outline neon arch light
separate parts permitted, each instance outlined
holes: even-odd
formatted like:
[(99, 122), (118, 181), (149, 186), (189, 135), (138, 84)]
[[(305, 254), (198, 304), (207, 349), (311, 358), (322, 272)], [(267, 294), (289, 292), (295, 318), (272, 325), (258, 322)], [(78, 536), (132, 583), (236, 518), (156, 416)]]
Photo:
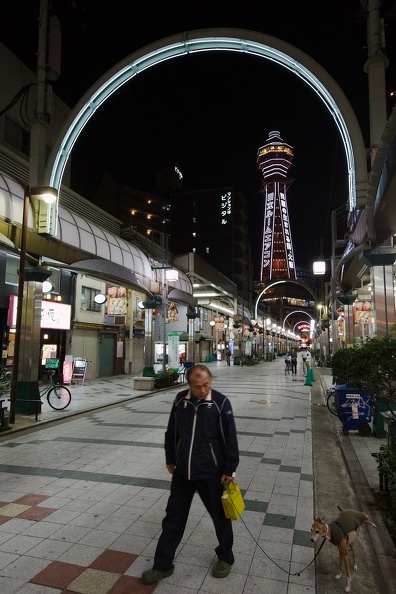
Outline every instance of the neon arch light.
[[(263, 289), (256, 298), (254, 310), (254, 318), (256, 319), (258, 315), (258, 306), (261, 298), (265, 293), (267, 291), (276, 285), (280, 284), (289, 283), (296, 284), (303, 287), (310, 293), (316, 303), (317, 297), (312, 288), (304, 282), (297, 279), (285, 279), (283, 280), (279, 280), (272, 282)], [(303, 313), (308, 313), (304, 312), (302, 309)], [(306, 314), (309, 315), (311, 314)]]
[(305, 320), (301, 320), (297, 322), (296, 322), (293, 328), (293, 332), (295, 332), (296, 328), (299, 324), (308, 324), (310, 323)]
[(357, 201), (356, 186), (359, 190), (359, 197), (364, 196), (367, 183), (367, 172), (364, 143), (356, 117), (347, 99), (335, 81), (320, 65), (306, 54), (293, 46), (277, 38), (256, 32), (236, 29), (218, 29), (193, 31), (172, 36), (154, 43), (132, 54), (113, 67), (92, 86), (77, 104), (66, 121), (52, 150), (46, 169), (44, 181), (48, 180), (49, 185), (59, 190), (66, 164), (76, 140), (86, 124), (103, 102), (127, 82), (145, 70), (166, 60), (187, 54), (203, 51), (234, 51), (264, 58), (282, 66), (303, 80), (320, 98), (324, 103), (335, 121), (341, 136), (346, 155), (348, 178), (349, 208), (355, 208)]
[[(312, 320), (314, 319), (312, 315), (307, 312), (303, 310), (295, 310), (290, 312), (286, 315), (283, 321), (283, 329), (285, 328), (285, 324), (288, 317), (296, 313), (302, 313), (306, 315)], [(295, 328), (297, 324), (295, 324), (294, 328)], [(309, 323), (307, 322), (303, 321), (305, 322), (303, 323)], [(296, 322), (299, 323), (301, 322)], [(294, 332), (294, 329), (293, 330)]]

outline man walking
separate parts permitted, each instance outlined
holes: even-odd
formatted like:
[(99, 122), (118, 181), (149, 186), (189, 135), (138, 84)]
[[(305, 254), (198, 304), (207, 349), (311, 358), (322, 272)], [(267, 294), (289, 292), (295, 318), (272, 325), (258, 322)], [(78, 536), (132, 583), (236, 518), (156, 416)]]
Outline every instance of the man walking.
[(166, 470), (172, 475), (171, 489), (161, 533), (155, 553), (153, 568), (143, 572), (142, 579), (145, 584), (152, 584), (172, 575), (174, 571), (173, 558), (183, 536), (194, 494), (198, 493), (212, 519), (219, 545), (215, 549), (218, 559), (212, 573), (215, 578), (222, 578), (228, 576), (234, 562), (232, 521), (225, 517), (221, 501), (224, 483), (228, 484), (232, 481), (239, 462), (239, 454), (235, 423), (231, 403), (227, 397), (212, 388), (212, 374), (205, 365), (198, 364), (188, 369), (186, 376), (190, 389), (181, 391), (176, 397), (172, 407), (165, 437)]

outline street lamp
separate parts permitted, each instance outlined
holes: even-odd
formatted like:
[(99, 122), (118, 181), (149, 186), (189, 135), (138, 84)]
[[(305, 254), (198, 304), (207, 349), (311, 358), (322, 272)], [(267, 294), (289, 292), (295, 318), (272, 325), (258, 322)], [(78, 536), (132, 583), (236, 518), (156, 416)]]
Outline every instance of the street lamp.
[[(16, 330), (14, 347), (13, 368), (10, 396), (10, 424), (15, 423), (16, 403), (19, 390), (22, 386), (22, 374), (20, 368), (20, 363), (21, 341), (23, 335), (24, 341), (27, 342), (27, 338), (26, 334), (27, 330), (26, 323), (27, 319), (23, 320), (24, 306), (24, 284), (25, 280), (30, 280), (42, 282), (50, 276), (51, 273), (40, 267), (26, 270), (27, 241), (28, 229), (28, 217), (29, 213), (30, 199), (41, 200), (49, 205), (57, 201), (58, 193), (56, 189), (47, 186), (40, 188), (25, 188), (24, 193), (21, 235), (18, 289), (18, 302), (16, 320)], [(31, 399), (39, 401), (38, 385), (36, 380), (30, 387), (33, 393), (36, 392), (36, 397)], [(30, 351), (33, 347), (30, 343)]]

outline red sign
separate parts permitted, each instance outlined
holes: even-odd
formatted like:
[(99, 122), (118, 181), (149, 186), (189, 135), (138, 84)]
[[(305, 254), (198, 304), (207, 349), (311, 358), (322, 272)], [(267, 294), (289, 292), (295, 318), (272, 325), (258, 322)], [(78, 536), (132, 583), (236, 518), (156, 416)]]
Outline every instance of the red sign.
[(70, 384), (72, 379), (72, 373), (73, 365), (72, 361), (64, 361), (63, 366), (63, 383), (66, 384)]

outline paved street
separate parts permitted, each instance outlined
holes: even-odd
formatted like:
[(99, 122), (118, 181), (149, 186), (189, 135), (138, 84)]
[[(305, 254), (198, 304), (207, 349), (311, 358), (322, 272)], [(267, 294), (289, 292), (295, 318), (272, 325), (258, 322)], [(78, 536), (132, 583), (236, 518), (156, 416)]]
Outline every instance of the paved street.
[(214, 387), (230, 396), (236, 419), (241, 457), (237, 478), (247, 504), (241, 520), (234, 522), (236, 560), (230, 577), (221, 580), (211, 577), (216, 541), (211, 521), (198, 498), (194, 500), (187, 529), (175, 560), (175, 574), (155, 586), (144, 586), (139, 578), (144, 569), (151, 566), (168, 496), (170, 477), (165, 468), (163, 447), (164, 433), (173, 398), (181, 386), (149, 394), (132, 389), (133, 380), (128, 375), (71, 387), (73, 401), (66, 411), (50, 411), (45, 402), (39, 424), (33, 418), (19, 416), (14, 430), (0, 434), (0, 593), (50, 594), (77, 592), (83, 594), (163, 593), (182, 594), (238, 592), (245, 594), (327, 594), (344, 591), (346, 580), (336, 581), (337, 549), (327, 542), (314, 563), (315, 548), (310, 541), (310, 527), (315, 514), (334, 520), (338, 507), (372, 506), (367, 510), (379, 528), (360, 528), (357, 546), (360, 571), (353, 575), (352, 590), (373, 594), (395, 591), (395, 550), (372, 503), (370, 486), (378, 488), (378, 478), (371, 452), (377, 450), (382, 440), (360, 437), (355, 431), (344, 437), (324, 405), (323, 391), (331, 382), (330, 369), (315, 370), (313, 386), (307, 386), (301, 370), (297, 376), (285, 376), (283, 360), (250, 367), (227, 367), (224, 362), (208, 364), (214, 376)]

